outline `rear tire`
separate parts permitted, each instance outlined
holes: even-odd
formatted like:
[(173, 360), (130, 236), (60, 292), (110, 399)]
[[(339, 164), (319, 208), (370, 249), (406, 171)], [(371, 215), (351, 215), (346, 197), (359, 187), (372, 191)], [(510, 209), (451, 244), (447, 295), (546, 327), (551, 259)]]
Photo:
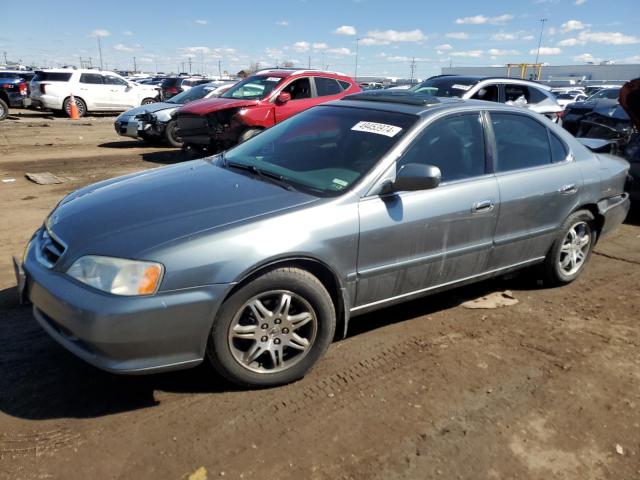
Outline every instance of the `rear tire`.
[(303, 377), (324, 353), (332, 341), (336, 326), (335, 310), (331, 297), (321, 282), (307, 271), (295, 268), (279, 268), (259, 276), (236, 291), (224, 302), (214, 322), (207, 348), (207, 355), (214, 368), (228, 380), (245, 387), (270, 387), (290, 383)]
[(165, 127), (164, 134), (165, 141), (172, 147), (181, 148), (183, 145), (183, 141), (177, 135), (177, 122), (174, 120), (170, 120)]
[(563, 222), (558, 235), (546, 257), (543, 265), (544, 281), (547, 286), (560, 286), (573, 282), (581, 273), (591, 254), (597, 238), (594, 215), (589, 210), (580, 210), (573, 213)]
[[(85, 116), (87, 112), (87, 108), (86, 104), (83, 100), (79, 98), (75, 98), (76, 105), (78, 110), (78, 114), (81, 118)], [(66, 98), (63, 104), (63, 112), (65, 112), (66, 116), (70, 117), (71, 115), (70, 98)]]
[(9, 108), (7, 104), (4, 100), (0, 99), (0, 121), (6, 119), (9, 113)]
[(252, 128), (254, 129), (248, 129), (246, 130), (239, 136), (238, 140), (238, 144), (244, 143), (246, 141), (262, 132), (262, 130), (260, 129)]
[(146, 98), (142, 100), (141, 105), (146, 105), (154, 103), (156, 103), (157, 100), (154, 98)]

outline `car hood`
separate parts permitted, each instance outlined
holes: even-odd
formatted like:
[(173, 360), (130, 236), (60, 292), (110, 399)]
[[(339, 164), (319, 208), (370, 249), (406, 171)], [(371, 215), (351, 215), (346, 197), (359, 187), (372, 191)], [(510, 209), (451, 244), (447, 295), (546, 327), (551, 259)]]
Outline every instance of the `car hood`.
[(165, 102), (156, 102), (137, 107), (129, 110), (120, 115), (121, 117), (128, 116), (133, 116), (142, 114), (147, 113), (154, 113), (163, 110), (172, 108), (176, 108), (180, 107), (180, 104)]
[(618, 104), (617, 100), (609, 99), (597, 99), (593, 100), (588, 100), (586, 101), (569, 103), (566, 108), (569, 109), (575, 108), (576, 109), (588, 110), (592, 110), (599, 107), (605, 107), (614, 106)]
[(180, 239), (313, 202), (319, 198), (301, 192), (287, 190), (275, 184), (254, 178), (251, 174), (225, 168), (210, 160), (204, 159), (152, 170), (88, 186), (65, 197), (47, 219), (47, 226), (68, 247), (63, 268), (68, 268), (70, 262), (83, 255), (94, 254), (130, 258), (144, 258), (150, 249)]
[(250, 100), (226, 98), (216, 97), (218, 98), (211, 98), (196, 100), (185, 105), (178, 110), (177, 114), (205, 115), (217, 111), (232, 108), (238, 108), (254, 106), (258, 104), (259, 100)]

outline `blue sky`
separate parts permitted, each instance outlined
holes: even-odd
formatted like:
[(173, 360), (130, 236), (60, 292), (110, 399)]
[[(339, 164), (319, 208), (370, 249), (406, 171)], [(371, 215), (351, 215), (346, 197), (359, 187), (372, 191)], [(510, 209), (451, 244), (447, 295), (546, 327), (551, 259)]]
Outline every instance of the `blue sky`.
[(29, 0), (26, 18), (4, 14), (0, 20), (0, 54), (5, 51), (9, 60), (21, 59), (23, 63), (55, 66), (79, 63), (79, 57), (91, 57), (94, 65), (98, 62), (97, 36), (102, 44), (104, 61), (109, 68), (132, 68), (134, 55), (139, 67), (146, 70), (175, 71), (191, 58), (193, 72), (217, 73), (219, 60), (223, 70), (234, 72), (256, 61), (265, 67), (288, 60), (300, 65), (323, 66), (354, 75), (356, 43), (358, 43), (358, 75), (376, 74), (409, 77), (411, 58), (416, 60), (416, 76), (420, 78), (439, 73), (442, 66), (500, 65), (505, 63), (534, 62), (540, 30), (540, 18), (547, 18), (539, 61), (551, 64), (578, 64), (592, 61), (613, 60), (619, 63), (640, 63), (640, 0), (519, 0), (501, 1), (457, 0), (453, 1), (301, 0), (188, 1), (71, 1)]

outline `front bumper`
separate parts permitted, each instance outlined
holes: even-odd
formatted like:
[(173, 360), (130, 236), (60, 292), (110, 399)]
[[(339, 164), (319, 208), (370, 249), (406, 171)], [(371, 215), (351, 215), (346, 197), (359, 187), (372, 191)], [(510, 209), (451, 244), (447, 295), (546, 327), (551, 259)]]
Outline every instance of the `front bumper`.
[(127, 117), (118, 117), (114, 123), (114, 127), (117, 134), (121, 136), (127, 136), (133, 138), (138, 138), (146, 134), (150, 136), (160, 136), (164, 131), (166, 124), (158, 121), (152, 122), (148, 117), (144, 118), (140, 118), (136, 116), (131, 116)]
[(39, 263), (34, 252), (39, 246), (33, 241), (23, 266), (26, 277), (25, 294), (32, 304), (35, 318), (45, 330), (60, 344), (85, 361), (101, 369), (116, 373), (140, 374), (186, 368), (199, 364), (203, 359), (213, 319), (229, 285), (224, 284), (210, 285), (174, 291), (160, 292), (151, 296), (129, 297), (106, 294), (77, 282), (65, 274), (48, 268)]

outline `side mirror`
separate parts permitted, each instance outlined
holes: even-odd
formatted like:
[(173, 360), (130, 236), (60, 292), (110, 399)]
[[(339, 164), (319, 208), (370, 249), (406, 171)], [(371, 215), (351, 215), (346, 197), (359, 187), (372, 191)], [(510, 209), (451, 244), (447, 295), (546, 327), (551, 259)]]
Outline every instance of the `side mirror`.
[(411, 191), (426, 190), (435, 188), (440, 184), (441, 178), (441, 170), (436, 166), (420, 164), (410, 163), (402, 166), (397, 173), (395, 181), (385, 184), (381, 193), (387, 193), (403, 191)]
[(290, 101), (291, 99), (291, 94), (287, 92), (282, 92), (277, 96), (276, 101), (277, 104), (282, 105)]

